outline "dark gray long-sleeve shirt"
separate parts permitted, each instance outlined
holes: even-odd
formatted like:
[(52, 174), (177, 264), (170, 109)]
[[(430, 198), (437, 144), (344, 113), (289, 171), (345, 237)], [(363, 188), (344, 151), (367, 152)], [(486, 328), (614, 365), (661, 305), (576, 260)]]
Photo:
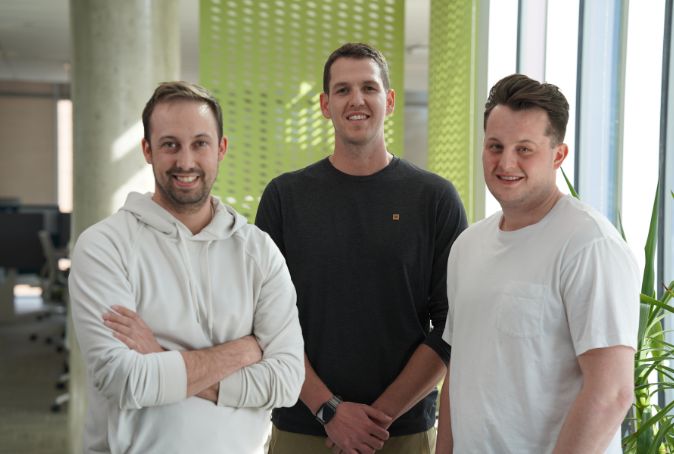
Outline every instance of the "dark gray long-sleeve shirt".
[[(324, 159), (302, 170), (284, 174), (272, 180), (265, 190), (257, 213), (256, 224), (273, 238), (285, 257), (298, 295), (297, 302), (307, 355), (315, 371), (332, 392), (349, 401), (371, 404), (400, 373), (418, 346), (424, 342), (447, 364), (451, 349), (441, 338), (447, 313), (446, 270), (448, 255), (452, 243), (467, 224), (464, 209), (456, 191), (449, 181), (395, 157), (386, 168), (370, 176), (352, 176), (340, 172)], [(416, 433), (427, 430), (435, 423), (435, 393), (432, 393), (393, 423), (389, 430), (392, 436)], [(324, 435), (324, 430), (304, 404), (300, 402), (293, 407), (273, 410), (273, 421), (279, 429), (303, 434)]]

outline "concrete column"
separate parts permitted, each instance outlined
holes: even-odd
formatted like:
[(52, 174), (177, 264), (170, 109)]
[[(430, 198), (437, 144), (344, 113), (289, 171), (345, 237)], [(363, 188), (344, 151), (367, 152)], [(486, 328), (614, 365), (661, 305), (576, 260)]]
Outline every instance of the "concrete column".
[[(111, 214), (121, 206), (128, 190), (143, 191), (153, 190), (151, 170), (142, 157), (139, 143), (142, 136), (141, 113), (145, 103), (159, 82), (178, 79), (179, 73), (179, 38), (180, 32), (177, 0), (71, 0), (72, 58), (72, 75), (74, 171), (73, 242), (84, 229)], [(69, 452), (74, 453), (82, 452), (82, 430), (86, 413), (86, 380), (84, 367), (72, 328), (70, 332), (70, 363)]]

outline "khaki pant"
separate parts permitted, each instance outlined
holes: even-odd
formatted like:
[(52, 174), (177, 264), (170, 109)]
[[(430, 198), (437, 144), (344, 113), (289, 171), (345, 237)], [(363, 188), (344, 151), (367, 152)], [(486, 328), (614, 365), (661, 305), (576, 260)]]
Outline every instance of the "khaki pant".
[[(330, 454), (333, 452), (325, 446), (326, 437), (298, 434), (279, 430), (273, 427), (270, 441), (268, 454)], [(376, 451), (377, 454), (435, 454), (436, 428), (432, 428), (427, 431), (410, 435), (392, 437), (386, 441), (382, 450)]]

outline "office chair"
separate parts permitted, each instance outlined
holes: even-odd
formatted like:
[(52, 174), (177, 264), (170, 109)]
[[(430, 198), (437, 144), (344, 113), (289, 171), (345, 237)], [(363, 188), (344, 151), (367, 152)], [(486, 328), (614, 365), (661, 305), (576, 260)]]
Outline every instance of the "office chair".
[[(43, 302), (47, 305), (51, 305), (53, 312), (65, 315), (67, 311), (68, 296), (67, 295), (67, 272), (60, 269), (58, 265), (58, 255), (54, 247), (50, 233), (45, 230), (40, 230), (38, 234), (45, 258), (45, 265), (43, 269), (42, 292)], [(67, 391), (56, 397), (51, 406), (51, 412), (59, 412), (64, 404), (69, 401), (69, 394)], [(56, 385), (56, 389), (66, 389), (69, 379), (67, 359), (64, 362), (64, 371), (57, 380)], [(65, 327), (66, 323), (64, 322), (61, 345), (57, 345), (57, 351), (61, 352), (67, 344), (65, 337), (66, 336)], [(51, 337), (46, 338), (47, 343), (51, 343)]]
[(44, 303), (57, 303), (64, 304), (64, 293), (67, 286), (67, 272), (60, 269), (58, 265), (58, 258), (50, 233), (45, 230), (39, 230), (38, 235), (45, 258), (45, 264), (43, 270), (44, 278), (42, 282), (42, 295)]

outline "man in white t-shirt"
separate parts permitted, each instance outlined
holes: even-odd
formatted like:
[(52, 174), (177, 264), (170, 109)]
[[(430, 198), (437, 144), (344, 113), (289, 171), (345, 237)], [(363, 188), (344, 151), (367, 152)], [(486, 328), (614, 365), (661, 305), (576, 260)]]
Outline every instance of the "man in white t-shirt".
[(448, 261), (448, 290), (449, 312), (443, 337), (453, 348), (446, 384), (442, 391), (437, 453), (576, 453), (621, 452), (619, 428), (633, 398), (633, 365), (639, 317), (639, 272), (632, 254), (613, 226), (601, 214), (570, 196), (564, 196), (556, 186), (556, 172), (569, 152), (563, 141), (568, 117), (568, 102), (555, 85), (541, 84), (522, 75), (511, 75), (498, 82), (489, 93), (484, 119), (485, 135), (483, 153), (484, 176), (488, 187), (503, 210), (469, 228), (455, 242)]

